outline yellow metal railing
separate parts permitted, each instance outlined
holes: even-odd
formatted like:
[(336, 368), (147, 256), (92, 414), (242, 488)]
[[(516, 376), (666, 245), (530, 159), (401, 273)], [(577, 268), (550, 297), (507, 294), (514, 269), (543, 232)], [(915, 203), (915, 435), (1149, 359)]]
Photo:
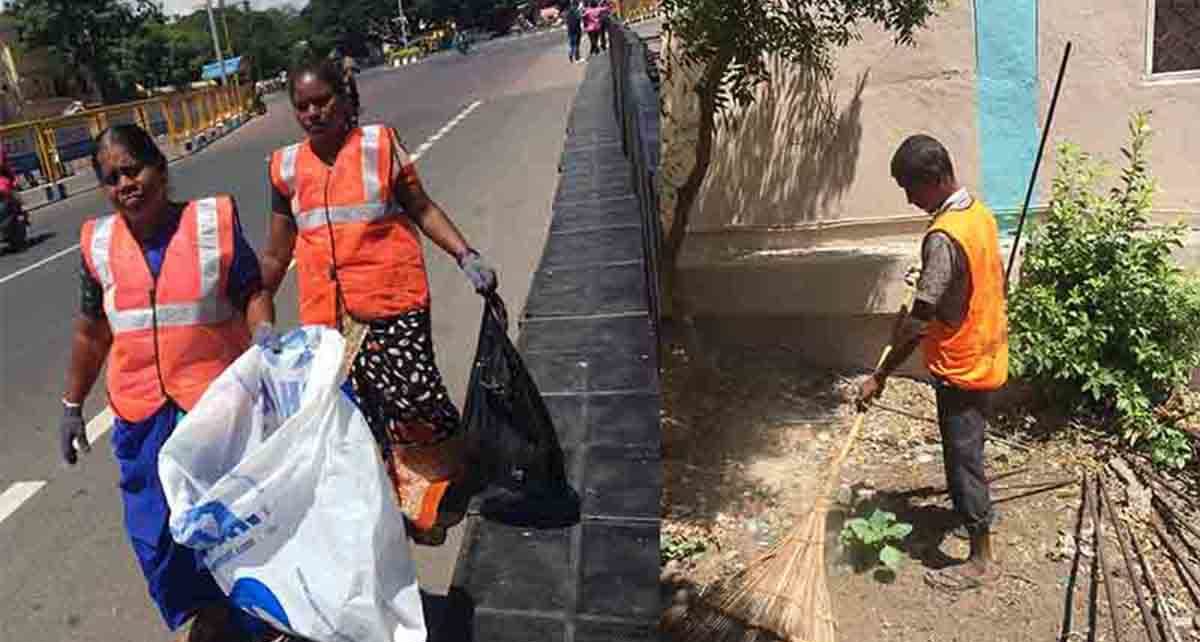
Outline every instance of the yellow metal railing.
[(660, 0), (619, 0), (616, 7), (618, 15), (627, 21), (636, 21), (650, 16), (659, 10)]
[(0, 126), (0, 144), (4, 145), (10, 166), (18, 175), (39, 171), (47, 183), (59, 182), (65, 175), (63, 164), (90, 156), (94, 138), (105, 128), (115, 124), (136, 123), (157, 138), (164, 137), (173, 145), (190, 141), (236, 116), (248, 114), (253, 93), (237, 84), (169, 94), (142, 100), (83, 111), (77, 114)]

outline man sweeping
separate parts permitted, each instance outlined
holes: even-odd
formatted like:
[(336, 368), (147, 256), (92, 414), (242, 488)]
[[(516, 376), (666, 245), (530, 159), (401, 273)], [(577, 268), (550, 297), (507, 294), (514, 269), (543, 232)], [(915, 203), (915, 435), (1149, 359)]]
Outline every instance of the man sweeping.
[(894, 348), (881, 367), (860, 385), (859, 404), (868, 404), (883, 391), (887, 377), (910, 356), (920, 342), (927, 367), (934, 379), (947, 482), (955, 511), (962, 519), (970, 541), (970, 555), (965, 564), (926, 573), (926, 581), (935, 587), (953, 591), (977, 588), (996, 575), (989, 530), (993, 514), (984, 467), (984, 437), (990, 394), (1006, 384), (1008, 373), (1008, 338), (1004, 274), (995, 217), (987, 207), (958, 184), (948, 151), (933, 137), (917, 135), (904, 140), (891, 161), (891, 173), (912, 204), (934, 216), (922, 244), (922, 268), (911, 313), (896, 324), (891, 344)]

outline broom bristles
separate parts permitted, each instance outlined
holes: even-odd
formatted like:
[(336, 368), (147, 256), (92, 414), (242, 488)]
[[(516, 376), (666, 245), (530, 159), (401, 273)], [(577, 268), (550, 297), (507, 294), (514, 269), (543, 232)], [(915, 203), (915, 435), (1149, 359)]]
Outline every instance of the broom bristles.
[(721, 642), (765, 642), (769, 640), (789, 640), (795, 642), (836, 642), (836, 625), (826, 585), (824, 554), (826, 512), (822, 503), (808, 515), (804, 523), (740, 573), (728, 581), (706, 587), (683, 619), (665, 623), (665, 628), (686, 640)]
[(831, 465), (823, 492), (803, 522), (777, 545), (729, 581), (710, 586), (699, 596), (700, 614), (688, 614), (681, 622), (663, 622), (667, 631), (681, 635), (682, 639), (709, 642), (756, 642), (770, 640), (786, 640), (792, 642), (836, 642), (836, 623), (826, 583), (825, 564), (825, 526), (830, 503), (828, 497), (840, 476), (840, 470), (862, 427), (863, 414), (859, 413), (840, 452)]
[[(825, 564), (825, 524), (830, 505), (829, 496), (839, 479), (841, 469), (862, 430), (865, 413), (860, 410), (840, 450), (828, 469), (824, 490), (802, 524), (778, 544), (729, 581), (708, 587), (697, 599), (699, 613), (690, 610), (679, 620), (664, 617), (663, 626), (666, 632), (681, 635), (683, 639), (707, 642), (756, 642), (781, 639), (793, 642), (836, 642), (836, 621), (826, 583)], [(906, 314), (916, 292), (910, 282), (902, 314)], [(889, 344), (880, 355), (876, 368), (882, 367), (893, 348)]]

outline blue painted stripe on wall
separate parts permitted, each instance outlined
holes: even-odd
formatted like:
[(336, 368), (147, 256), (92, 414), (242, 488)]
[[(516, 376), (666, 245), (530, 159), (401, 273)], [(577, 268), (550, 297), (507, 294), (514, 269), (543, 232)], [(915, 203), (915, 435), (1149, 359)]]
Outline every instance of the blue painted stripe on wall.
[(974, 4), (977, 76), (977, 112), (980, 143), (982, 191), (984, 199), (995, 210), (1020, 210), (1038, 144), (1038, 0), (976, 0)]

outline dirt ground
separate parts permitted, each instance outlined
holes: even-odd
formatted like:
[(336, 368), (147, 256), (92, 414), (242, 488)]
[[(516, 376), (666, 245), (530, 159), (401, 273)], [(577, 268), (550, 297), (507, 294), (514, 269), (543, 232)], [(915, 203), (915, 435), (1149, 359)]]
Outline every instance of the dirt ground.
[[(1165, 609), (1181, 640), (1200, 640), (1193, 623), (1200, 612), (1200, 596), (1189, 593), (1163, 545), (1146, 526), (1149, 498), (1132, 486), (1132, 500), (1118, 477), (1108, 473), (1105, 485), (1119, 515), (1132, 514), (1131, 566), (1127, 566), (1108, 516), (1102, 521), (1104, 572), (1096, 561), (1092, 520), (1079, 518), (1083, 475), (1104, 471), (1115, 447), (1102, 434), (1054, 417), (998, 416), (992, 422), (985, 454), (998, 516), (993, 537), (1002, 572), (997, 582), (978, 590), (950, 595), (926, 584), (925, 572), (958, 563), (967, 555), (967, 543), (951, 533), (958, 525), (946, 495), (933, 389), (919, 381), (894, 379), (867, 418), (863, 435), (840, 473), (836, 507), (827, 526), (828, 583), (842, 641), (1113, 640), (1112, 611), (1123, 640), (1149, 640), (1127, 568), (1132, 568), (1152, 619)], [(707, 346), (704, 360), (696, 359), (669, 333), (664, 372), (663, 589), (668, 621), (683, 618), (699, 604), (697, 594), (716, 579), (729, 579), (774, 543), (806, 513), (852, 421), (852, 406), (845, 402), (853, 381), (843, 374), (803, 366), (787, 350), (714, 353)], [(907, 558), (894, 578), (852, 567), (836, 537), (846, 516), (868, 515), (876, 506), (892, 512), (914, 529), (900, 546)], [(1194, 502), (1197, 472), (1193, 469), (1159, 493), (1189, 511)], [(1136, 557), (1135, 545), (1145, 550), (1165, 606), (1158, 608)], [(1196, 570), (1200, 538), (1167, 529)], [(1072, 608), (1067, 608), (1068, 586), (1074, 586)], [(1116, 608), (1110, 610), (1106, 590), (1111, 590)], [(1185, 519), (1200, 527), (1193, 513)], [(1130, 457), (1132, 469), (1142, 463)], [(1173, 630), (1163, 640), (1174, 642)]]

